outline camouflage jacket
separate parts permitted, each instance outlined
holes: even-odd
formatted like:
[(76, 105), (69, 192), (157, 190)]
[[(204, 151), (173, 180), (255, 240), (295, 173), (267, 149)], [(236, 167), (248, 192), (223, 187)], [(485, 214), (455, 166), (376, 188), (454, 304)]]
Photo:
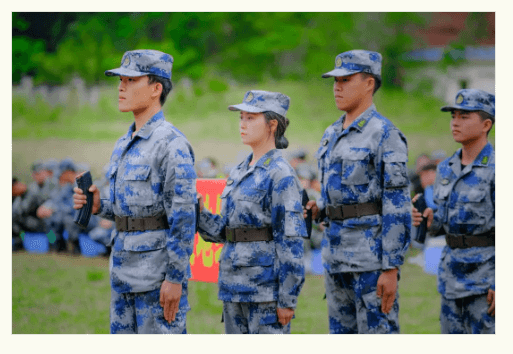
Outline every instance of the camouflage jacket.
[(320, 146), (316, 154), (320, 173), (321, 197), (316, 203), (321, 211), (328, 205), (347, 205), (374, 202), (381, 206), (383, 213), (359, 217), (330, 221), (325, 229), (322, 254), (325, 268), (330, 273), (360, 271), (384, 270), (398, 267), (404, 263), (404, 256), (410, 242), (411, 216), (411, 205), (407, 172), (407, 142), (403, 134), (387, 119), (380, 115), (373, 104), (346, 129), (342, 129), (345, 115), (325, 130)]
[[(203, 209), (199, 221), (199, 233), (206, 241), (224, 243), (220, 258), (219, 279), (219, 300), (231, 302), (258, 302), (277, 301), (280, 308), (296, 308), (297, 298), (304, 282), (303, 247), (303, 237), (307, 236), (306, 226), (302, 215), (301, 192), (300, 182), (292, 168), (282, 156), (281, 151), (276, 149), (268, 152), (253, 165), (249, 166), (252, 155), (232, 170), (222, 195), (222, 215), (214, 215)], [(237, 242), (227, 242), (224, 233), (225, 228), (251, 228), (272, 227), (273, 241)]]
[[(482, 234), (495, 228), (495, 153), (492, 146), (489, 142), (479, 154), (472, 164), (461, 170), (461, 148), (453, 156), (440, 163), (437, 168), (437, 175), (434, 187), (434, 200), (438, 208), (435, 212), (433, 222), (429, 233), (436, 234), (442, 227), (446, 233), (458, 235), (471, 235)], [(495, 247), (473, 247), (465, 249), (450, 249), (447, 245), (443, 250), (439, 270), (438, 289), (440, 293), (449, 299), (459, 298), (479, 294), (487, 293), (489, 288), (495, 289)]]
[(112, 232), (110, 267), (112, 288), (120, 293), (149, 291), (159, 287), (164, 279), (174, 283), (185, 283), (190, 276), (189, 259), (192, 253), (195, 230), (195, 210), (196, 192), (193, 150), (183, 134), (170, 123), (165, 120), (161, 110), (147, 122), (131, 140), (131, 135), (134, 131), (135, 124), (131, 125), (126, 135), (119, 139), (111, 156), (108, 173), (110, 192), (106, 199), (103, 195), (99, 216), (113, 221), (115, 216), (128, 216), (137, 218), (166, 215), (170, 229), (150, 231), (116, 231)]

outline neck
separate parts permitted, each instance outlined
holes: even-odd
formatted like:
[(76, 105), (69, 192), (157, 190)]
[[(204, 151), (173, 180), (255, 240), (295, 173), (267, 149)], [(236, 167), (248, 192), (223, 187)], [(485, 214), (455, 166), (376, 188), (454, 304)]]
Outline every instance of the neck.
[(249, 165), (253, 165), (255, 163), (263, 156), (268, 152), (271, 150), (276, 149), (274, 138), (272, 140), (268, 140), (259, 144), (251, 146), (253, 152), (253, 156), (251, 161), (250, 161)]
[(133, 111), (135, 122), (135, 132), (137, 131), (149, 120), (157, 113), (161, 110), (161, 108), (160, 104), (154, 104), (142, 109)]
[(372, 95), (369, 96), (364, 98), (360, 104), (356, 107), (353, 109), (346, 111), (346, 116), (344, 122), (344, 129), (348, 127), (353, 122), (364, 112), (373, 104)]
[(488, 141), (487, 140), (486, 136), (476, 140), (468, 142), (462, 144), (462, 152), (461, 163), (465, 165), (471, 164), (476, 158), (486, 145)]

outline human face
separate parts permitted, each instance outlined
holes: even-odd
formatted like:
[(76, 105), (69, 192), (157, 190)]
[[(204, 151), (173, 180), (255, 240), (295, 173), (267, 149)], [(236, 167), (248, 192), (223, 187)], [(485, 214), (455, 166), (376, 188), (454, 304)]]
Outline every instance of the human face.
[(360, 73), (354, 75), (339, 77), (335, 77), (334, 86), (333, 86), (335, 101), (338, 109), (349, 113), (358, 108), (363, 101), (367, 94), (366, 84), (364, 85), (365, 81)]
[(486, 138), (486, 133), (489, 128), (488, 125), (488, 120), (483, 121), (477, 111), (471, 111), (455, 110), (451, 112), (452, 119), (451, 120), (451, 129), (453, 137), (456, 142), (464, 144), (467, 143), (471, 143), (481, 138)]
[(270, 138), (271, 134), (271, 128), (267, 123), (263, 113), (252, 113), (244, 111), (240, 111), (240, 131), (241, 137), (243, 144), (251, 146), (257, 146), (266, 141)]
[(119, 94), (118, 105), (120, 112), (133, 112), (136, 114), (145, 110), (152, 104), (152, 96), (154, 93), (154, 88), (155, 84), (148, 84), (148, 76), (132, 77), (120, 76), (120, 82), (118, 88)]

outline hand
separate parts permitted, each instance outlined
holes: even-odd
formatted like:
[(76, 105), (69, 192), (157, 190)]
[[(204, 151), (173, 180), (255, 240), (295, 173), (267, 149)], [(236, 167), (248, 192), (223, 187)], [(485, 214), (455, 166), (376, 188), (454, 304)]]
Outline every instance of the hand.
[(113, 222), (109, 220), (105, 219), (100, 219), (99, 224), (102, 228), (107, 229), (109, 229), (113, 227)]
[(277, 308), (277, 310), (278, 322), (284, 326), (286, 326), (291, 320), (294, 314), (294, 309), (288, 308)]
[(319, 211), (315, 200), (308, 201), (304, 209), (303, 210), (303, 217), (306, 218), (307, 216), (307, 210), (311, 210), (312, 212), (312, 219), (314, 220), (317, 218)]
[[(412, 204), (412, 224), (413, 226), (418, 227), (421, 223), (423, 219), (423, 217), (427, 218), (427, 223), (426, 225), (428, 229), (430, 228), (433, 220), (434, 214), (434, 213), (433, 209), (429, 208), (425, 209), (423, 214), (421, 214)], [(416, 202), (420, 194), (416, 194), (412, 199), (412, 203)]]
[[(73, 198), (74, 205), (73, 206), (74, 209), (81, 209), (87, 202), (87, 198), (81, 189), (76, 187), (72, 190), (74, 191)], [(101, 204), (100, 197), (100, 192), (94, 184), (89, 188), (89, 192), (93, 192), (93, 199), (92, 214), (97, 214), (100, 208)]]
[(377, 286), (377, 296), (382, 298), (382, 302), (381, 311), (387, 315), (390, 311), (395, 299), (397, 288), (397, 276), (398, 268), (393, 268), (395, 269), (386, 270), (382, 273), (378, 279)]
[(164, 316), (166, 320), (170, 323), (175, 320), (176, 314), (179, 309), (179, 304), (182, 292), (182, 285), (174, 283), (164, 280), (161, 287), (160, 294), (160, 299), (159, 299), (161, 307), (163, 307), (164, 311)]
[(36, 213), (37, 217), (41, 219), (47, 218), (51, 216), (53, 213), (53, 209), (48, 208), (44, 206), (40, 206), (37, 210)]
[(204, 208), (204, 204), (203, 197), (202, 195), (198, 193), (197, 196), (197, 197), (199, 204), (200, 212), (202, 212)]
[(487, 297), (487, 301), (490, 306), (487, 312), (492, 316), (495, 316), (495, 291), (491, 289), (489, 289)]

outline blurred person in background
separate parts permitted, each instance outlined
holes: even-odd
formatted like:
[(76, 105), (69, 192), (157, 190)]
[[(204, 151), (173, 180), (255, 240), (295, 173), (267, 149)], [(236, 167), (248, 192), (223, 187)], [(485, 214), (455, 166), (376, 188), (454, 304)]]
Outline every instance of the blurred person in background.
[(200, 178), (222, 178), (217, 169), (217, 161), (213, 158), (211, 157), (207, 157), (203, 159), (197, 164), (197, 177)]
[(17, 221), (21, 208), (20, 206), (22, 197), (26, 193), (27, 189), (26, 184), (20, 181), (14, 176), (12, 179), (12, 240), (13, 238), (12, 247), (12, 251), (17, 251), (23, 249), (23, 244), (20, 235), (22, 231), (21, 227)]
[(427, 226), (430, 233), (435, 234), (443, 228), (447, 245), (443, 249), (438, 272), (438, 290), (441, 295), (441, 309), (440, 318), (442, 334), (486, 334), (495, 333), (495, 152), (487, 137), (495, 121), (495, 96), (482, 90), (472, 89), (463, 89), (458, 92), (455, 98), (455, 104), (442, 107), (442, 111), (451, 113), (451, 129), (454, 140), (463, 146), (437, 166), (436, 181), (434, 187), (434, 201), (438, 209), (426, 208), (423, 215), (412, 206), (413, 226), (419, 226), (423, 216), (427, 218)]
[(294, 315), (298, 297), (304, 281), (303, 238), (308, 235), (302, 213), (302, 187), (293, 169), (283, 156), (281, 150), (287, 148), (288, 142), (284, 135), (289, 122), (286, 116), (290, 100), (288, 96), (277, 92), (251, 90), (246, 93), (242, 104), (228, 106), (231, 111), (240, 111), (240, 131), (243, 144), (251, 146), (253, 152), (242, 162), (231, 171), (222, 195), (222, 215), (211, 214), (203, 205), (202, 196), (200, 202), (199, 233), (206, 242), (224, 243), (219, 263), (218, 297), (223, 303), (223, 316), (226, 334), (290, 334), (290, 322)]
[(303, 149), (297, 149), (290, 154), (289, 163), (294, 169), (300, 164), (306, 163), (307, 161), (307, 152)]
[(372, 96), (381, 85), (381, 54), (364, 50), (353, 50), (336, 55), (334, 70), (324, 74), (324, 78), (334, 77), (333, 92), (337, 108), (346, 113), (325, 130), (316, 157), (319, 162), (319, 171), (322, 188), (320, 200), (308, 202), (306, 209), (311, 209), (313, 216), (326, 223), (323, 243), (322, 256), (325, 269), (325, 281), (330, 333), (399, 333), (399, 315), (398, 292), (399, 270), (410, 242), (411, 223), (409, 181), (407, 175), (407, 144), (405, 136), (386, 118), (376, 111)]
[(33, 163), (31, 169), (33, 182), (27, 187), (25, 186), (26, 190), (13, 201), (12, 218), (12, 225), (13, 237), (18, 237), (23, 232), (45, 232), (45, 222), (37, 214), (38, 208), (49, 198), (54, 187), (51, 177), (51, 175), (46, 166), (42, 161), (38, 160)]
[(411, 194), (413, 196), (419, 193), (422, 193), (423, 189), (421, 185), (420, 178), (420, 174), (423, 167), (432, 162), (430, 158), (427, 154), (423, 153), (416, 158), (415, 165), (415, 170), (409, 170), (409, 175)]
[(442, 161), (446, 159), (447, 157), (447, 155), (445, 151), (441, 149), (437, 149), (432, 152), (429, 159), (437, 165)]
[[(196, 174), (194, 168), (194, 153), (184, 134), (165, 119), (162, 108), (172, 87), (171, 79), (173, 59), (171, 55), (155, 50), (135, 50), (125, 52), (121, 61), (121, 67), (105, 71), (106, 76), (119, 76), (118, 103), (120, 112), (133, 112), (134, 120), (126, 134), (117, 141), (112, 154), (107, 175), (109, 182), (109, 193), (100, 197), (100, 190), (95, 184), (88, 190), (93, 193), (92, 213), (116, 223), (111, 239), (110, 272), (111, 286), (110, 333), (160, 333), (179, 334), (186, 333), (186, 316), (190, 308), (188, 300), (188, 280), (191, 274), (189, 260), (192, 253), (196, 221)], [(79, 188), (75, 188), (74, 208), (79, 209), (86, 203), (86, 197)]]

